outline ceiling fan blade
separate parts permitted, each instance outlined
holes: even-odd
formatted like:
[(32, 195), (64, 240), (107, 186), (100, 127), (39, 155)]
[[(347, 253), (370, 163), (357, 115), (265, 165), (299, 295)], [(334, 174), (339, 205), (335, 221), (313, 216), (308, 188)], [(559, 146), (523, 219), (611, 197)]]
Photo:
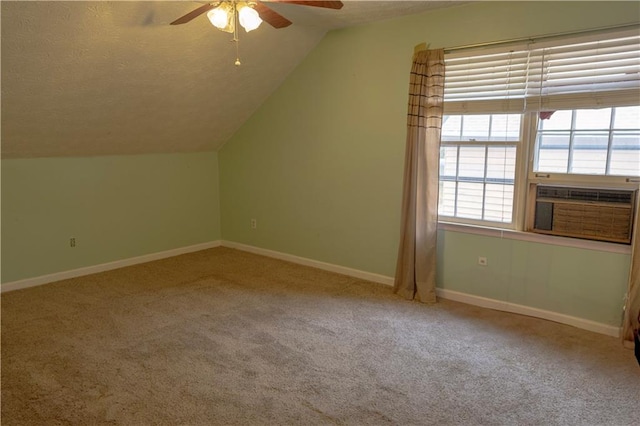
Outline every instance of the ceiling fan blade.
[(283, 28), (288, 26), (293, 23), (278, 13), (274, 11), (260, 1), (259, 0), (254, 8), (258, 13), (261, 19), (269, 24), (275, 28)]
[(206, 4), (192, 11), (170, 23), (170, 25), (178, 25), (186, 23), (190, 21), (204, 13), (216, 7), (220, 2), (215, 2), (213, 3)]
[(340, 1), (318, 1), (310, 0), (306, 1), (302, 0), (270, 0), (270, 2), (276, 2), (292, 4), (317, 7), (333, 9), (340, 9), (343, 7), (343, 3)]

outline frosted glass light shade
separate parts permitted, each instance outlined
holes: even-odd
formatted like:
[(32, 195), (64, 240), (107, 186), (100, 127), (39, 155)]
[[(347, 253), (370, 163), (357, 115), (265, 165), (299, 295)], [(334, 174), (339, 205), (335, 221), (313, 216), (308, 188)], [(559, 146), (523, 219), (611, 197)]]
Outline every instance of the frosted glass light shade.
[(234, 16), (232, 8), (229, 4), (223, 3), (218, 7), (211, 10), (206, 14), (212, 24), (213, 25), (220, 30), (232, 33), (234, 30)]
[(247, 32), (251, 31), (259, 27), (262, 21), (257, 11), (247, 5), (239, 6), (239, 20), (240, 24), (245, 30)]

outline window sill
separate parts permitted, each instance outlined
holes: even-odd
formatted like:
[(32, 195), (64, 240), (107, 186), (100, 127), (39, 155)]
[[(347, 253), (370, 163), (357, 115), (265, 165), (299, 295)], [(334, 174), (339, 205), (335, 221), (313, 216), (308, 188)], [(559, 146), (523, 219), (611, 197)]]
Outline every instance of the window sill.
[(552, 245), (569, 247), (615, 253), (624, 254), (631, 254), (631, 246), (629, 245), (564, 237), (552, 236), (530, 232), (518, 231), (480, 226), (439, 221), (437, 229), (455, 232), (516, 240)]

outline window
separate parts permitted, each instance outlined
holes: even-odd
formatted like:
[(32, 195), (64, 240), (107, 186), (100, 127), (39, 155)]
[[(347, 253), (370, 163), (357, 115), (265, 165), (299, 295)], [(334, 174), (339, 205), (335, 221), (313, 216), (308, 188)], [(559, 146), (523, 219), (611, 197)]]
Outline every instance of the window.
[(571, 174), (622, 176), (640, 176), (640, 106), (593, 109), (563, 110), (543, 114), (538, 126), (535, 154), (534, 171)]
[(443, 117), (440, 169), (440, 193), (439, 214), (443, 216), (507, 223), (512, 223), (516, 151), (520, 143), (521, 114), (486, 114), (484, 115), (451, 115)]
[(536, 40), (529, 44), (445, 54), (445, 107), (441, 137), (439, 214), (442, 220), (516, 229), (530, 229), (532, 205), (537, 184), (574, 185), (585, 184), (627, 189), (636, 187), (640, 173), (640, 37), (635, 29), (627, 32), (582, 36), (572, 39), (544, 41)]

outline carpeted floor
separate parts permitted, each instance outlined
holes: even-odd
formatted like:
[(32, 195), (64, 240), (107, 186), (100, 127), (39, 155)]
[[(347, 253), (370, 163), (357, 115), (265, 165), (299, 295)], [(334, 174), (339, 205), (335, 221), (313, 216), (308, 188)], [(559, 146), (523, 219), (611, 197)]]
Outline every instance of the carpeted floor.
[(328, 424), (367, 425), (516, 425), (635, 425), (640, 417), (640, 369), (631, 352), (616, 339), (551, 322), (444, 301), (432, 306), (401, 300), (385, 286), (226, 248), (219, 248), (9, 293), (2, 294), (1, 425), (96, 425), (100, 424), (153, 425), (305, 425)]

